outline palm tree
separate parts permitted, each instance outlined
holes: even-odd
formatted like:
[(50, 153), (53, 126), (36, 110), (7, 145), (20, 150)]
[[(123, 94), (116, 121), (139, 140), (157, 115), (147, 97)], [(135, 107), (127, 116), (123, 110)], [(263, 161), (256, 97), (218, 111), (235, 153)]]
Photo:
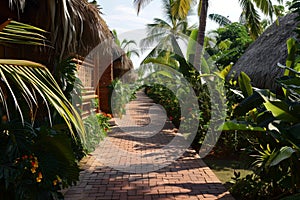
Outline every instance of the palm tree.
[(195, 28), (194, 26), (189, 27), (186, 19), (182, 19), (176, 16), (174, 16), (172, 11), (174, 4), (175, 0), (163, 0), (164, 12), (166, 16), (165, 20), (157, 18), (154, 19), (154, 23), (147, 25), (147, 37), (141, 40), (140, 45), (144, 50), (151, 46), (151, 45), (155, 44), (155, 46), (146, 58), (152, 57), (154, 55), (159, 55), (169, 61), (170, 52), (174, 52), (174, 43), (178, 40), (186, 40), (191, 32), (191, 30)]
[[(262, 31), (260, 24), (260, 17), (254, 5), (256, 5), (264, 14), (269, 16), (272, 18), (274, 11), (274, 7), (271, 0), (238, 0), (243, 10), (244, 15), (247, 22), (249, 31), (254, 39), (258, 37)], [(197, 43), (200, 44), (196, 46), (195, 54), (195, 58), (194, 62), (195, 66), (200, 66), (200, 58), (202, 50), (202, 46), (204, 45), (206, 25), (207, 16), (207, 12), (209, 3), (208, 0), (199, 0), (198, 7), (199, 25), (198, 30)], [(180, 5), (173, 8), (173, 13), (178, 13), (178, 17), (184, 17), (184, 15), (188, 13), (188, 11), (191, 7), (192, 0), (175, 0), (173, 5)], [(146, 5), (153, 0), (134, 0), (134, 3), (137, 8), (138, 14), (142, 7)], [(276, 0), (281, 4), (284, 0)]]
[(112, 34), (113, 34), (115, 43), (122, 49), (125, 51), (127, 58), (129, 58), (130, 59), (133, 54), (137, 56), (138, 57), (139, 57), (139, 53), (138, 50), (133, 48), (133, 46), (137, 46), (136, 42), (134, 40), (130, 40), (124, 39), (121, 41), (119, 40), (118, 35), (115, 29), (114, 31), (113, 29)]
[[(52, 182), (48, 183), (43, 180), (55, 180), (58, 176), (62, 179), (62, 184), (70, 185), (78, 180), (79, 172), (75, 156), (79, 156), (79, 146), (71, 145), (85, 143), (85, 129), (81, 117), (63, 93), (57, 82), (47, 68), (41, 64), (26, 60), (5, 58), (0, 60), (0, 128), (1, 152), (8, 152), (5, 154), (0, 154), (0, 165), (5, 167), (7, 175), (5, 177), (2, 169), (0, 175), (3, 177), (0, 182), (0, 199), (46, 199), (58, 198), (59, 194), (58, 189), (52, 189)], [(18, 47), (25, 45), (28, 47), (38, 46), (43, 47), (50, 44), (45, 37), (46, 32), (33, 26), (9, 20), (0, 25), (0, 45), (11, 45)], [(46, 186), (41, 189), (37, 185), (33, 184), (37, 179), (32, 175), (39, 170), (27, 171), (31, 168), (22, 167), (18, 167), (18, 163), (23, 162), (19, 157), (23, 155), (34, 156), (38, 166), (42, 166), (43, 171), (39, 173), (39, 182), (42, 182)], [(47, 112), (43, 112), (45, 107)], [(28, 171), (31, 176), (28, 176)]]

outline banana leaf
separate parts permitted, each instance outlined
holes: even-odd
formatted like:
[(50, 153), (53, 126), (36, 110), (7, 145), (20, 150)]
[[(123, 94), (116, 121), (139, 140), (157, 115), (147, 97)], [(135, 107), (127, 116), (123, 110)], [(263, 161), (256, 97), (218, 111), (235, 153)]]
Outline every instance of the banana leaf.
[(251, 96), (253, 93), (253, 89), (251, 84), (251, 80), (248, 75), (245, 74), (247, 73), (241, 72), (238, 78), (238, 83), (241, 90), (245, 98)]
[(250, 125), (246, 124), (237, 123), (232, 121), (228, 121), (224, 123), (221, 129), (223, 131), (234, 131), (232, 130), (241, 131), (253, 131), (264, 132), (267, 130), (261, 127), (254, 127)]
[(274, 166), (279, 164), (282, 161), (291, 157), (293, 153), (297, 152), (292, 148), (287, 146), (285, 146), (281, 148), (275, 157), (274, 157), (270, 163), (270, 166)]

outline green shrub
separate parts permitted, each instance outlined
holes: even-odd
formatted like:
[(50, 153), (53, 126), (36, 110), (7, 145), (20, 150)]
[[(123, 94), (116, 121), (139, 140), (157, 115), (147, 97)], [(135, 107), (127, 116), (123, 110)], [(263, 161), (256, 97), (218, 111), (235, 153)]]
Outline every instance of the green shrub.
[(105, 138), (106, 134), (110, 127), (108, 121), (110, 118), (100, 113), (96, 113), (98, 114), (93, 114), (89, 115), (85, 120), (84, 118), (84, 123), (86, 130), (86, 142), (85, 147), (87, 152), (89, 153), (95, 150), (95, 148), (99, 143), (99, 142)]

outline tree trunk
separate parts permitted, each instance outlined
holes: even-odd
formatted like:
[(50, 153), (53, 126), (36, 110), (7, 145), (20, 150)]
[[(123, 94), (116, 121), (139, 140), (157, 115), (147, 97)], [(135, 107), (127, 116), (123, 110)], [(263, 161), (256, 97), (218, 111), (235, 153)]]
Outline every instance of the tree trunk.
[(194, 66), (197, 70), (201, 70), (201, 60), (203, 48), (205, 35), (206, 26), (207, 14), (208, 4), (208, 0), (200, 0), (199, 4), (200, 8), (199, 23), (197, 39), (197, 45), (196, 43), (194, 62)]

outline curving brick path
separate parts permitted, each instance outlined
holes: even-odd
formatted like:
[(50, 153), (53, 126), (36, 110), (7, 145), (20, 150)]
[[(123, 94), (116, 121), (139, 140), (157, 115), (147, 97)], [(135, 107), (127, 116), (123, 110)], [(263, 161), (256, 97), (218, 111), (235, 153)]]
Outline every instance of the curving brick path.
[[(234, 198), (229, 194), (215, 175), (197, 155), (194, 151), (189, 149), (185, 151), (181, 157), (174, 162), (172, 160), (172, 156), (163, 156), (162, 151), (163, 147), (168, 144), (178, 134), (176, 130), (169, 121), (165, 125), (158, 134), (153, 134), (147, 125), (151, 120), (157, 123), (154, 119), (161, 119), (164, 114), (154, 110), (158, 107), (152, 107), (152, 112), (148, 112), (150, 107), (155, 104), (142, 92), (137, 92), (137, 98), (128, 105), (127, 110), (131, 117), (128, 123), (121, 123), (117, 126), (114, 126), (106, 139), (100, 143), (96, 150), (90, 155), (84, 158), (81, 162), (82, 170), (79, 183), (65, 191), (65, 200), (97, 200), (103, 199), (108, 200), (113, 199), (128, 200), (132, 199), (141, 200), (154, 200), (158, 199), (162, 200), (173, 199), (179, 200), (186, 199), (203, 199), (208, 200), (219, 199), (230, 200)], [(144, 127), (142, 133), (139, 127)], [(147, 138), (147, 134), (151, 134), (151, 136)]]

